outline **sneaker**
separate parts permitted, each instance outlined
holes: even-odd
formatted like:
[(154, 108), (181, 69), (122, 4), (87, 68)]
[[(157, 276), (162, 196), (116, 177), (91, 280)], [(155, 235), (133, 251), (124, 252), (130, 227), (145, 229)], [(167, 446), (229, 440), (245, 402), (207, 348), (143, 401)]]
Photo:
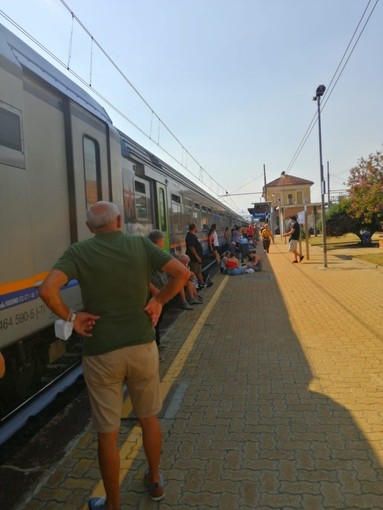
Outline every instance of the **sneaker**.
[(106, 510), (106, 498), (104, 497), (100, 498), (96, 497), (95, 498), (91, 498), (88, 502), (88, 509), (91, 510)]
[(184, 302), (182, 305), (182, 309), (187, 310), (193, 310), (193, 308), (188, 302)]
[(197, 287), (197, 291), (200, 291), (208, 287), (207, 286), (206, 284), (202, 284), (204, 285), (200, 285)]
[(300, 256), (300, 263), (304, 258), (304, 256)]
[(193, 299), (189, 301), (190, 305), (196, 305), (203, 304), (202, 301), (201, 301), (198, 299)]
[(297, 262), (299, 261), (295, 260), (291, 263), (299, 263)]
[(164, 478), (162, 473), (160, 473), (160, 481), (155, 483), (151, 483), (149, 480), (149, 474), (148, 469), (145, 473), (144, 478), (144, 482), (147, 487), (149, 491), (150, 498), (154, 501), (159, 501), (164, 498), (165, 494), (164, 487), (165, 483), (164, 482)]

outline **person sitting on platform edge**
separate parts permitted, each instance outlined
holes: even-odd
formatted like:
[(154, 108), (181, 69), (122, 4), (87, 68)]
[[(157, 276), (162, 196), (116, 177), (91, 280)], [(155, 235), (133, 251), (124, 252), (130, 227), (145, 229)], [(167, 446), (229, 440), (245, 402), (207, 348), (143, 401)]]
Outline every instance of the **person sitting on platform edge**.
[[(183, 308), (188, 310), (193, 308), (189, 305), (203, 304), (203, 299), (198, 293), (197, 288), (194, 282), (197, 280), (198, 281), (194, 273), (191, 271), (191, 276), (189, 280), (186, 284), (183, 290), (181, 290), (180, 294), (183, 304)], [(181, 254), (176, 257), (183, 265), (189, 269), (189, 264), (190, 260), (189, 256), (185, 254)], [(187, 294), (190, 299), (186, 300), (186, 294)], [(185, 306), (185, 302), (188, 306)]]
[(248, 269), (252, 269), (256, 272), (262, 271), (262, 260), (260, 256), (256, 254), (256, 251), (257, 250), (253, 249), (249, 251), (248, 263), (246, 264), (246, 268)]
[(298, 263), (298, 257), (300, 262), (303, 260), (304, 256), (298, 254), (298, 247), (300, 236), (300, 227), (296, 216), (290, 216), (293, 221), (290, 231), (283, 234), (283, 237), (291, 236), (289, 242), (289, 251), (294, 254), (294, 258), (293, 263)]
[[(169, 254), (160, 249), (146, 238), (121, 232), (121, 217), (117, 206), (109, 202), (97, 202), (87, 210), (87, 225), (93, 234), (92, 238), (72, 244), (57, 262), (39, 288), (40, 297), (57, 316), (72, 323), (75, 332), (84, 337), (83, 354), (83, 370), (90, 400), (93, 422), (98, 435), (98, 459), (106, 494), (105, 498), (90, 498), (88, 505), (89, 510), (121, 510), (119, 485), (120, 465), (118, 439), (123, 398), (123, 384), (127, 384), (132, 405), (142, 429), (142, 438), (148, 465), (144, 480), (148, 487), (151, 499), (158, 501), (164, 497), (163, 478), (159, 470), (161, 451), (161, 430), (157, 415), (162, 406), (160, 394), (158, 350), (154, 340), (154, 327), (161, 313), (163, 305), (176, 295), (190, 277), (190, 272)], [(60, 289), (72, 279), (78, 280), (81, 290), (84, 310), (77, 313), (71, 310), (61, 297)], [(168, 274), (168, 282), (158, 294), (150, 298), (149, 290), (151, 270), (157, 268)]]
[(234, 275), (238, 275), (242, 274), (246, 271), (246, 267), (240, 265), (240, 261), (236, 258), (234, 253), (228, 253), (228, 255), (225, 259), (225, 264), (227, 272), (227, 274), (232, 276)]
[[(156, 295), (167, 284), (168, 280), (167, 274), (162, 271), (158, 269), (153, 269), (151, 275), (150, 292), (152, 296)], [(164, 347), (161, 341), (160, 328), (163, 318), (167, 303), (165, 304), (162, 309), (161, 313), (155, 326), (155, 338), (158, 349), (162, 350)], [(164, 240), (164, 235), (160, 230), (154, 229), (149, 233), (148, 238), (156, 245), (163, 250)], [(164, 358), (160, 353), (159, 360), (163, 362)]]

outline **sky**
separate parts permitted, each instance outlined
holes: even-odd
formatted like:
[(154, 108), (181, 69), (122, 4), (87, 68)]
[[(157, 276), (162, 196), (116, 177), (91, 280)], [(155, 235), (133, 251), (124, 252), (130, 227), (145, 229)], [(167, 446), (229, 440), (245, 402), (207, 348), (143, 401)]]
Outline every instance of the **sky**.
[[(324, 174), (329, 170), (329, 187), (332, 194), (345, 189), (350, 170), (363, 157), (382, 149), (383, 137), (383, 68), (382, 64), (383, 42), (383, 2), (378, 2), (363, 32), (362, 28), (377, 0), (177, 0), (4, 0), (0, 2), (0, 22), (49, 60), (45, 53), (21, 33), (7, 18), (12, 19), (87, 83), (111, 104), (101, 102), (117, 127), (237, 212), (243, 213), (256, 202), (260, 202), (265, 173), (267, 182), (277, 179), (282, 172), (315, 182), (310, 193), (312, 202), (321, 202), (318, 124), (314, 126), (305, 143), (301, 144), (317, 113), (317, 104), (313, 99), (318, 86), (323, 84), (328, 88), (322, 99), (321, 127)], [(346, 51), (356, 29), (356, 37)], [(55, 62), (60, 71), (67, 71)], [(357, 28), (365, 9), (366, 14)]]

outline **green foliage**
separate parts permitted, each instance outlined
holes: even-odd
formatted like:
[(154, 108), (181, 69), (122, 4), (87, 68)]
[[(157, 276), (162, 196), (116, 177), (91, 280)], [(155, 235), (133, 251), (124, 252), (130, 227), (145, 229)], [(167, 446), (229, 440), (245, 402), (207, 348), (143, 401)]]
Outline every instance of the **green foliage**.
[(371, 236), (377, 231), (382, 230), (383, 216), (383, 153), (378, 151), (376, 154), (370, 154), (368, 159), (361, 158), (358, 162), (358, 165), (351, 169), (348, 181), (349, 191), (349, 196), (338, 204), (331, 206), (326, 216), (326, 234), (338, 237), (347, 233), (354, 233), (363, 241), (362, 231), (366, 231), (370, 232)]
[(378, 230), (383, 222), (383, 153), (378, 151), (374, 154), (370, 154), (368, 159), (360, 158), (358, 165), (351, 169), (348, 181), (349, 191), (349, 197), (345, 209), (351, 216), (365, 225), (370, 225), (373, 230)]
[(362, 234), (363, 224), (359, 221), (351, 216), (347, 211), (349, 199), (346, 199), (338, 204), (333, 204), (328, 211), (326, 215), (326, 235), (338, 237), (348, 233), (353, 233), (358, 236), (362, 242)]

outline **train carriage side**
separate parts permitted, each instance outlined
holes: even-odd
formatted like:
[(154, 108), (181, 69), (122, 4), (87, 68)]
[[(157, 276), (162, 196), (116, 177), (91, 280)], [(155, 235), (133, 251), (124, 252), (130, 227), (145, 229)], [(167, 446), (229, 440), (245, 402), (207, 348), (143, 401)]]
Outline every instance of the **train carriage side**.
[[(63, 355), (69, 344), (52, 338), (54, 317), (38, 297), (38, 285), (68, 245), (91, 235), (85, 225), (85, 215), (88, 206), (98, 200), (113, 200), (124, 214), (125, 229), (129, 232), (146, 236), (153, 227), (165, 233), (165, 249), (174, 252), (183, 251), (187, 227), (192, 221), (198, 224), (200, 238), (207, 252), (206, 232), (211, 223), (216, 222), (220, 234), (237, 219), (235, 214), (178, 172), (114, 128), (106, 112), (93, 98), (0, 24), (0, 216), (2, 220), (0, 251), (0, 347), (7, 361), (6, 378), (0, 381), (2, 395), (23, 397), (38, 384), (46, 365)], [(73, 308), (81, 308), (81, 297), (77, 283), (73, 281), (63, 289), (64, 300)], [(5, 401), (0, 400), (0, 415)]]
[(234, 224), (243, 222), (241, 217), (212, 197), (190, 180), (148, 151), (120, 131), (122, 155), (124, 208), (125, 226), (127, 231), (134, 234), (147, 235), (152, 228), (157, 228), (165, 234), (165, 248), (175, 254), (185, 251), (185, 237), (189, 223), (196, 223), (198, 227), (200, 240), (203, 245), (205, 254), (208, 254), (207, 231), (212, 223), (216, 223), (218, 232), (222, 243), (225, 226), (231, 228)]
[[(0, 382), (21, 396), (38, 383), (46, 364), (61, 355), (65, 349), (61, 341), (56, 341), (52, 336), (52, 328), (47, 329), (55, 318), (38, 297), (38, 285), (64, 250), (73, 242), (91, 236), (84, 223), (87, 206), (98, 199), (112, 199), (112, 185), (116, 186), (116, 202), (122, 203), (120, 163), (121, 158), (119, 138), (104, 110), (88, 95), (6, 29), (0, 25), (0, 216), (2, 220), (0, 251), (0, 350), (4, 351), (7, 363), (6, 379)], [(81, 298), (78, 286), (70, 284), (64, 292), (67, 303), (76, 308), (81, 307)]]

